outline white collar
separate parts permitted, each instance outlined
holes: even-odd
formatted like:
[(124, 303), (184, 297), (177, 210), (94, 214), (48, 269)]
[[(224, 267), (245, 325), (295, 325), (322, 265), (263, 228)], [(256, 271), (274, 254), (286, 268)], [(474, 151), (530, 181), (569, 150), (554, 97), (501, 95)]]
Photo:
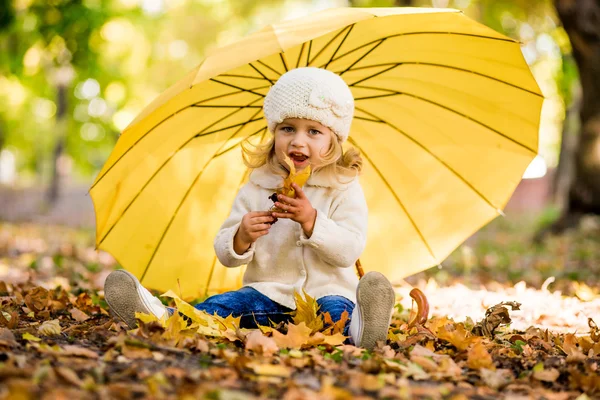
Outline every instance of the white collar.
[[(260, 187), (271, 190), (274, 190), (283, 186), (283, 177), (272, 172), (266, 164), (261, 167), (254, 169), (250, 175), (250, 181)], [(340, 182), (333, 176), (327, 176), (327, 174), (320, 173), (320, 171), (317, 171), (311, 175), (306, 184), (308, 186), (332, 188), (339, 189), (347, 186), (357, 178), (351, 179), (348, 183)]]

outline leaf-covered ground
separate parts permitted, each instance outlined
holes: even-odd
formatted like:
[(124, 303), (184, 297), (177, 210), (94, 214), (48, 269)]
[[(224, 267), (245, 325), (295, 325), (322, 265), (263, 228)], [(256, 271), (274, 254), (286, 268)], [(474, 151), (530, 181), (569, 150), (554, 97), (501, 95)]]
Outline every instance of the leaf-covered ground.
[[(600, 229), (595, 219), (579, 230), (537, 246), (530, 243), (532, 227), (499, 221), (484, 230), (479, 237), (458, 249), (445, 263), (445, 269), (426, 272), (407, 280), (426, 294), (430, 308), (429, 320), (419, 324), (418, 306), (410, 296), (411, 284), (398, 282), (398, 302), (387, 342), (370, 352), (343, 343), (339, 328), (315, 317), (315, 303), (307, 299), (291, 324), (254, 331), (238, 329), (235, 318), (219, 319), (178, 306), (187, 318), (177, 314), (167, 321), (155, 321), (141, 314), (140, 328), (128, 331), (109, 316), (101, 289), (106, 275), (117, 266), (109, 255), (93, 251), (92, 233), (52, 227), (0, 224), (0, 398), (188, 398), (233, 399), (270, 398), (293, 399), (407, 398), (428, 399), (487, 399), (510, 398), (571, 399), (600, 398), (600, 333), (593, 320), (600, 322), (599, 274), (600, 270)], [(163, 299), (174, 305), (180, 301), (173, 292)]]

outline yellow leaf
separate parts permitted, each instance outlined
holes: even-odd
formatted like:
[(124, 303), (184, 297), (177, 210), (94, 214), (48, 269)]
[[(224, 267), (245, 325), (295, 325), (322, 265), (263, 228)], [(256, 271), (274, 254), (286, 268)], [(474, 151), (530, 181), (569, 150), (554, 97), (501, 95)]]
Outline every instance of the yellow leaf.
[(304, 291), (304, 299), (298, 292), (294, 292), (294, 296), (296, 304), (296, 312), (293, 318), (293, 323), (296, 325), (303, 323), (314, 333), (323, 329), (323, 319), (317, 314), (319, 309), (318, 302)]
[(480, 339), (468, 350), (467, 366), (472, 369), (479, 370), (477, 369), (484, 368), (490, 370), (496, 369), (491, 356), (484, 345)]
[(276, 343), (273, 339), (265, 336), (258, 330), (254, 330), (246, 336), (246, 344), (245, 346), (247, 350), (251, 350), (256, 352), (262, 354), (269, 356), (280, 350)]
[(47, 336), (53, 336), (58, 335), (60, 334), (62, 330), (59, 321), (56, 319), (52, 320), (43, 322), (41, 326), (38, 328), (38, 332), (42, 335)]
[(337, 333), (333, 335), (325, 335), (324, 342), (325, 343), (334, 346), (342, 345), (345, 341), (347, 337), (340, 333)]
[(288, 331), (286, 335), (284, 335), (277, 331), (273, 331), (273, 339), (277, 345), (281, 348), (290, 348), (299, 349), (303, 345), (309, 342), (312, 330), (306, 326), (305, 322), (301, 322), (299, 325), (287, 324)]
[(188, 303), (179, 298), (171, 289), (165, 293), (160, 296), (163, 297), (167, 297), (171, 298), (175, 301), (177, 310), (174, 314), (180, 313), (191, 319), (194, 322), (199, 322), (202, 320), (201, 311), (200, 311)]
[(247, 364), (256, 374), (260, 375), (280, 377), (288, 378), (292, 375), (292, 370), (288, 367), (280, 364), (276, 365), (266, 364)]
[(305, 168), (301, 172), (297, 173), (295, 167), (293, 163), (286, 154), (284, 160), (288, 166), (290, 172), (287, 178), (284, 179), (283, 186), (278, 192), (279, 193), (292, 198), (296, 197), (295, 191), (292, 186), (292, 183), (296, 183), (299, 187), (303, 187), (309, 178), (311, 173), (311, 167), (310, 165)]
[(346, 324), (349, 318), (349, 314), (346, 309), (341, 314), (340, 318), (337, 322), (333, 322), (329, 312), (323, 313), (323, 318), (324, 324), (329, 327), (322, 333), (331, 335), (338, 333), (343, 333), (345, 329)]
[(438, 337), (449, 342), (457, 348), (457, 349), (462, 351), (467, 349), (473, 341), (473, 339), (464, 327), (463, 323), (449, 323), (439, 327), (436, 332)]
[(162, 322), (153, 314), (149, 314), (138, 312), (135, 313), (135, 318), (146, 324), (152, 322)]
[(557, 380), (560, 375), (560, 373), (557, 369), (553, 368), (548, 368), (550, 369), (543, 369), (540, 371), (534, 371), (533, 374), (533, 378), (537, 380), (548, 382), (553, 382)]
[(22, 336), (23, 339), (29, 341), (37, 342), (41, 341), (41, 339), (31, 334), (26, 332)]

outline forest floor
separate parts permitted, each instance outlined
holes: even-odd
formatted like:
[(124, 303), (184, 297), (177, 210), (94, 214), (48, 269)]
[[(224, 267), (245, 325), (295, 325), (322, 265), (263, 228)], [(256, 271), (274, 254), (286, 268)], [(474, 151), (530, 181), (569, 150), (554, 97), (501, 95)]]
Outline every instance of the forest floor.
[[(530, 239), (545, 216), (514, 221), (498, 219), (458, 249), (444, 263), (444, 267), (424, 272), (396, 284), (397, 302), (387, 341), (371, 352), (344, 343), (340, 324), (331, 326), (316, 314), (316, 303), (309, 298), (299, 305), (299, 311), (289, 324), (257, 330), (239, 329), (238, 320), (218, 318), (188, 310), (177, 297), (162, 297), (190, 318), (177, 314), (163, 322), (143, 316), (138, 329), (130, 330), (110, 317), (101, 288), (108, 273), (118, 267), (110, 255), (93, 250), (93, 232), (33, 224), (0, 224), (0, 398), (94, 398), (107, 399), (141, 397), (165, 398), (250, 399), (258, 398), (301, 399), (359, 399), (363, 398), (416, 399), (496, 399), (500, 398), (577, 399), (600, 398), (600, 331), (593, 320), (600, 323), (600, 222), (587, 218), (579, 229), (534, 245)], [(421, 289), (431, 306), (427, 322), (412, 323), (418, 308), (409, 292), (415, 287)]]

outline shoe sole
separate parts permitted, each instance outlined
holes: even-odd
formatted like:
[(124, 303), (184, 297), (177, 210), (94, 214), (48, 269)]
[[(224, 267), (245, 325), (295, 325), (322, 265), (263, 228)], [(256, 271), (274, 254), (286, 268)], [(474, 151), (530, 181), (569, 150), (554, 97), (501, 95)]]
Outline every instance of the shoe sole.
[(372, 350), (376, 345), (378, 341), (386, 342), (388, 333), (391, 313), (395, 302), (395, 294), (391, 283), (381, 274), (377, 272), (371, 272), (360, 278), (357, 294), (357, 300), (360, 305), (360, 309), (363, 326), (362, 333), (360, 339), (360, 347)]
[(143, 303), (138, 295), (137, 280), (131, 273), (123, 270), (118, 270), (111, 273), (107, 278), (104, 287), (104, 291), (105, 299), (110, 308), (114, 313), (118, 317), (128, 325), (132, 329), (137, 328), (137, 322), (135, 316), (135, 312), (140, 312), (150, 314), (150, 310)]

